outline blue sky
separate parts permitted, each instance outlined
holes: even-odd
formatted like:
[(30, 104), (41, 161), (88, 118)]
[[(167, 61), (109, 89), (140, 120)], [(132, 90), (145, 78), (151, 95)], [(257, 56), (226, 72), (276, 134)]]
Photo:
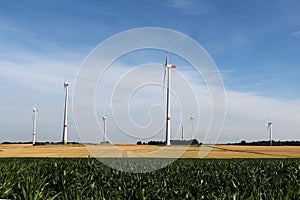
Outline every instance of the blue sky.
[[(220, 142), (247, 140), (266, 139), (266, 119), (268, 115), (274, 122), (274, 139), (300, 139), (299, 133), (295, 130), (299, 129), (300, 93), (299, 83), (300, 65), (299, 57), (300, 47), (300, 2), (296, 0), (266, 1), (259, 0), (251, 1), (212, 1), (194, 0), (136, 1), (47, 1), (18, 1), (0, 0), (0, 88), (1, 92), (0, 123), (0, 141), (31, 141), (31, 108), (35, 103), (41, 110), (38, 116), (38, 130), (40, 134), (36, 139), (57, 141), (61, 139), (62, 126), (63, 94), (62, 84), (67, 68), (71, 88), (81, 64), (92, 49), (101, 42), (114, 34), (134, 28), (143, 27), (160, 27), (172, 29), (186, 34), (203, 46), (213, 59), (222, 74), (227, 96), (227, 117)], [(70, 140), (78, 140), (73, 120), (70, 112)]]

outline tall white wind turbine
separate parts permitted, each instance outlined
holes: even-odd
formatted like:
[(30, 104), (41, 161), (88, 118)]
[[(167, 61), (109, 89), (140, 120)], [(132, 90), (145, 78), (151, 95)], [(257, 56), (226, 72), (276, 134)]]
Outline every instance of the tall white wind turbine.
[(63, 137), (62, 142), (63, 144), (67, 144), (67, 135), (68, 131), (67, 122), (68, 106), (68, 88), (69, 84), (65, 79), (64, 83), (65, 95), (65, 102), (64, 115), (63, 130)]
[(39, 110), (35, 107), (33, 107), (33, 140), (32, 144), (34, 145), (36, 142), (36, 131), (37, 119), (36, 116), (37, 118), (37, 113)]
[(176, 67), (176, 66), (172, 64), (168, 64), (168, 56), (169, 52), (167, 50), (165, 63), (164, 68), (165, 66), (164, 76), (164, 83), (165, 85), (166, 77), (167, 75), (167, 102), (166, 119), (166, 144), (167, 146), (171, 145), (170, 138), (170, 119), (171, 121), (170, 112), (170, 96), (171, 92), (170, 88), (171, 78), (171, 69), (175, 69)]
[(270, 146), (272, 146), (272, 122), (270, 122), (269, 119), (267, 125), (268, 123), (267, 128), (269, 134)]

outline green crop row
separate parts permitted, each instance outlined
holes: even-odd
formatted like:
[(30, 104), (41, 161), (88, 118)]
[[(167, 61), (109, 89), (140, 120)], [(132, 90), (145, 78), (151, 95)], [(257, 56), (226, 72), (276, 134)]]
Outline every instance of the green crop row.
[[(144, 173), (134, 173), (124, 172), (108, 167), (95, 159), (68, 159), (6, 158), (0, 160), (0, 198), (29, 200), (34, 199), (300, 199), (300, 159), (180, 159), (164, 168), (156, 171)], [(152, 159), (150, 163), (159, 163), (161, 159)], [(126, 161), (123, 158), (115, 161)], [(149, 165), (149, 162), (140, 162), (145, 164)], [(133, 162), (127, 162), (132, 165)]]

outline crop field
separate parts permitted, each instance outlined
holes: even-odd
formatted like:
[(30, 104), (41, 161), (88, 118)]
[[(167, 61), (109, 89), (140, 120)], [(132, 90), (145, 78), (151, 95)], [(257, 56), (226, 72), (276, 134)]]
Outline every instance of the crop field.
[[(300, 195), (300, 159), (180, 159), (168, 166), (156, 171), (139, 174), (124, 172), (113, 169), (92, 158), (0, 158), (0, 198), (15, 199), (131, 199), (299, 199)], [(132, 158), (119, 158), (114, 160), (115, 163), (127, 161)], [(152, 159), (151, 163), (159, 163), (161, 159)], [(140, 165), (128, 166), (133, 168)], [(140, 162), (137, 158), (136, 163)]]
[(0, 144), (0, 157), (64, 157), (68, 158), (75, 157), (87, 158), (88, 157), (112, 157), (119, 158), (124, 156), (133, 158), (134, 157), (152, 157), (157, 158), (164, 157), (175, 158), (179, 157), (184, 158), (255, 158), (300, 158), (300, 146), (249, 146), (227, 145), (217, 145), (213, 146), (207, 145), (203, 145), (199, 147), (193, 146), (189, 147), (179, 146), (172, 146), (168, 147), (149, 145), (126, 145), (124, 144), (116, 145), (49, 145), (33, 146), (29, 144)]

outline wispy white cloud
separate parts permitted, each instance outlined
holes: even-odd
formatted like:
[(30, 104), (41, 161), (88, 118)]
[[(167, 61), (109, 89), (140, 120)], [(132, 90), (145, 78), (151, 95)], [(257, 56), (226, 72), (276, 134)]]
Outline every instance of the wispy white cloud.
[(57, 86), (61, 84), (64, 80), (64, 77), (66, 73), (66, 70), (68, 70), (68, 78), (70, 81), (74, 79), (76, 75), (76, 71), (79, 64), (74, 62), (70, 60), (55, 60), (52, 58), (46, 58), (45, 56), (37, 55), (31, 55), (27, 53), (24, 55), (19, 55), (18, 58), (13, 58), (6, 60), (0, 61), (0, 76), (2, 81), (11, 82), (18, 85), (26, 90), (26, 89), (43, 90), (46, 92), (55, 92), (57, 90)]
[(249, 93), (232, 91), (227, 91), (227, 115), (226, 122), (222, 136), (222, 141), (230, 141), (234, 140), (239, 141), (243, 139), (250, 140), (268, 140), (268, 136), (266, 131), (267, 117), (274, 122), (274, 139), (279, 140), (300, 140), (299, 135), (296, 130), (300, 128), (298, 121), (300, 117), (300, 100), (286, 101), (280, 100), (273, 97), (264, 97)]
[(0, 19), (0, 33), (8, 32), (10, 33), (14, 32), (15, 33), (19, 33), (24, 32), (24, 31), (14, 25), (7, 21), (5, 21), (2, 19)]
[(197, 1), (193, 0), (167, 0), (165, 6), (173, 8), (178, 9), (186, 13), (191, 15), (202, 14), (206, 14), (210, 12), (211, 10), (211, 8), (201, 0)]
[(300, 30), (293, 32), (289, 35), (294, 36), (300, 36)]

